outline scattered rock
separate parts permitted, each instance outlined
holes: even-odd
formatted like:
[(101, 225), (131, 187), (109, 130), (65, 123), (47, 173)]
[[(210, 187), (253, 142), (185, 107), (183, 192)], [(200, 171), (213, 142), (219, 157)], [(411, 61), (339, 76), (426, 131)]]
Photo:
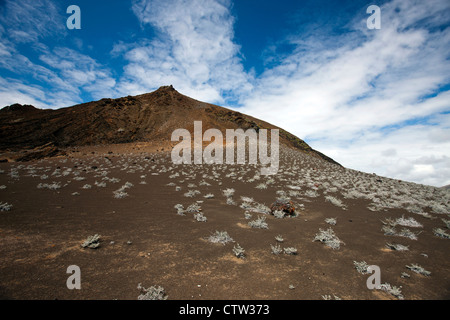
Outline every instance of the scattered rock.
[(286, 217), (287, 216), (294, 216), (295, 214), (295, 208), (293, 202), (289, 200), (285, 199), (278, 199), (270, 206), (271, 212), (272, 215), (275, 211), (280, 211), (284, 213)]

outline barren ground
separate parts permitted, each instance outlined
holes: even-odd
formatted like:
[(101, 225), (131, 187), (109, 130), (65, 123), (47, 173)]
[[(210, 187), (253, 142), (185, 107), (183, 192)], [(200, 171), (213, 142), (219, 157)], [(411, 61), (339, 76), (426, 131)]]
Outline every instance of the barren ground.
[[(449, 220), (449, 191), (393, 180), (342, 168), (291, 150), (282, 150), (280, 171), (274, 176), (259, 176), (259, 169), (252, 166), (214, 165), (172, 166), (169, 155), (144, 145), (130, 144), (117, 146), (89, 147), (67, 150), (67, 156), (22, 163), (0, 163), (0, 203), (12, 205), (8, 211), (0, 211), (0, 299), (137, 299), (141, 293), (136, 287), (162, 286), (170, 299), (280, 299), (284, 300), (337, 298), (344, 299), (399, 299), (384, 290), (369, 290), (365, 284), (369, 274), (361, 274), (355, 269), (354, 261), (380, 266), (381, 282), (400, 288), (403, 299), (450, 299), (450, 240), (436, 236), (433, 231), (438, 227), (450, 233), (443, 220)], [(253, 198), (253, 203), (268, 206), (283, 195), (296, 204), (298, 216), (281, 218), (243, 206), (243, 197)], [(387, 219), (394, 220), (403, 217), (415, 220), (421, 227), (395, 226), (397, 233), (405, 227), (418, 235), (416, 240), (397, 235), (386, 235), (382, 229)], [(333, 249), (314, 239), (318, 231), (330, 228), (342, 242), (339, 249)], [(66, 268), (75, 264), (81, 268), (81, 290), (68, 290)], [(192, 213), (178, 214), (174, 206), (180, 203), (185, 209), (197, 201), (207, 222), (196, 222)], [(292, 247), (297, 249), (297, 255), (273, 254), (271, 248), (277, 235), (283, 236), (281, 248)], [(218, 244), (209, 242), (208, 237), (217, 231), (227, 231), (235, 243)], [(95, 233), (102, 237), (98, 249), (82, 248), (84, 240)], [(265, 215), (268, 229), (251, 228), (247, 223)], [(237, 243), (245, 250), (245, 259), (236, 258), (232, 250)], [(432, 273), (428, 276), (416, 273), (406, 267), (415, 264)], [(124, 198), (115, 198), (113, 192), (130, 182)], [(409, 250), (401, 251), (389, 249), (386, 243), (406, 245)], [(327, 201), (326, 195), (342, 200), (344, 208)], [(223, 190), (234, 189), (228, 202)], [(325, 222), (326, 218), (336, 218), (336, 226)], [(200, 191), (191, 197), (184, 195), (190, 190)], [(358, 196), (348, 197), (349, 190), (358, 191)], [(263, 182), (267, 189), (257, 188)], [(252, 218), (246, 219), (246, 210)], [(214, 198), (204, 198), (211, 193)]]

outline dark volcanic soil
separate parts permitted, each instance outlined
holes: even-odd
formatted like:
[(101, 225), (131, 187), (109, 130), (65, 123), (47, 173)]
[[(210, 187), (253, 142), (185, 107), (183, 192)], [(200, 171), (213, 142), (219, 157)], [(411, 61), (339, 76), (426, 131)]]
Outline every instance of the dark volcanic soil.
[[(404, 299), (450, 299), (450, 240), (438, 237), (432, 232), (437, 227), (447, 230), (443, 220), (448, 219), (449, 193), (445, 190), (412, 184), (353, 171), (290, 149), (282, 148), (280, 172), (273, 176), (259, 176), (259, 169), (252, 166), (214, 165), (173, 165), (167, 153), (157, 152), (150, 146), (130, 144), (129, 145), (79, 148), (75, 153), (69, 148), (66, 156), (23, 163), (0, 163), (0, 203), (12, 205), (9, 211), (0, 211), (0, 299), (136, 299), (141, 292), (136, 288), (140, 282), (143, 287), (162, 286), (170, 299), (322, 299), (326, 296), (348, 299), (398, 299), (384, 290), (369, 290), (365, 284), (369, 274), (361, 274), (355, 269), (354, 261), (363, 261), (381, 268), (381, 282), (400, 288)], [(290, 198), (296, 205), (297, 216), (281, 218), (241, 206), (245, 201), (242, 197), (253, 198), (253, 208), (263, 204), (268, 206), (281, 196)], [(394, 226), (398, 233), (403, 227), (418, 234), (416, 240), (396, 235), (387, 235), (381, 230), (385, 221), (403, 217), (415, 219), (422, 227)], [(332, 249), (314, 239), (319, 230), (332, 229), (342, 242), (339, 249)], [(66, 287), (67, 269), (72, 264), (81, 268), (81, 290), (70, 290)], [(185, 209), (198, 200), (207, 222), (196, 222), (192, 213), (178, 214), (175, 205), (182, 204)], [(271, 248), (277, 235), (283, 236), (282, 248), (295, 247), (298, 255), (273, 254)], [(236, 242), (223, 245), (209, 242), (207, 238), (216, 231), (226, 231)], [(81, 248), (85, 238), (95, 234), (102, 236), (98, 249)], [(260, 216), (266, 217), (268, 229), (251, 228), (248, 223)], [(415, 263), (432, 273), (428, 276), (418, 274), (405, 267)], [(235, 257), (232, 250), (237, 243), (245, 250), (245, 260)], [(387, 243), (407, 245), (408, 251), (397, 251), (386, 248)], [(115, 192), (129, 182), (122, 190), (128, 194), (123, 198), (114, 198)], [(330, 203), (330, 196), (341, 200), (345, 208)], [(230, 188), (234, 189), (228, 201), (223, 191)], [(336, 226), (326, 223), (325, 218), (336, 218)], [(200, 191), (192, 197), (186, 196), (189, 190)], [(357, 196), (349, 197), (349, 191), (359, 192)], [(246, 220), (245, 211), (253, 216)], [(204, 198), (211, 192), (214, 198)], [(410, 278), (401, 277), (404, 271)]]

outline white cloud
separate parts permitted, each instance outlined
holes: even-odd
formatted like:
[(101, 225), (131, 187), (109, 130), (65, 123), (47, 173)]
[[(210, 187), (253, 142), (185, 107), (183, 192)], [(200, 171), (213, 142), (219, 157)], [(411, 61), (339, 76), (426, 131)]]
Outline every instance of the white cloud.
[[(248, 75), (244, 71), (239, 58), (239, 47), (234, 43), (233, 18), (230, 13), (230, 1), (200, 0), (172, 0), (168, 1), (158, 0), (154, 1), (140, 0), (133, 2), (133, 10), (144, 28), (148, 25), (159, 31), (158, 38), (149, 40), (143, 41), (127, 51), (123, 56), (128, 62), (125, 68), (125, 76), (119, 85), (121, 91), (133, 89), (135, 94), (150, 91), (162, 85), (172, 84), (180, 91), (197, 99), (218, 103), (224, 103), (224, 95), (231, 94), (237, 96), (251, 87)], [(114, 53), (126, 50), (125, 44), (121, 43), (114, 48)]]
[(27, 43), (36, 42), (45, 37), (58, 35), (62, 36), (65, 31), (65, 19), (61, 12), (61, 8), (58, 7), (57, 2), (49, 0), (35, 0), (31, 1), (25, 0), (4, 0), (2, 4), (2, 13), (0, 16), (0, 21), (5, 27), (8, 34), (15, 42), (22, 43)]
[[(28, 103), (43, 108), (59, 108), (83, 102), (82, 96), (85, 92), (90, 93), (93, 99), (98, 99), (114, 95), (115, 79), (112, 78), (110, 70), (100, 64), (90, 57), (78, 51), (63, 47), (53, 47), (48, 44), (52, 43), (66, 35), (64, 8), (59, 7), (60, 3), (49, 0), (23, 1), (25, 0), (6, 0), (2, 6), (0, 13), (0, 68), (14, 74), (6, 76), (0, 75), (0, 80), (4, 85), (0, 91), (0, 107), (13, 103)], [(79, 48), (83, 46), (80, 39), (73, 38), (74, 45)], [(25, 42), (27, 50), (23, 50)]]
[[(381, 30), (365, 30), (365, 23), (355, 23), (355, 28), (361, 35), (324, 37), (327, 43), (332, 42), (334, 37), (340, 46), (331, 50), (317, 43), (317, 38), (295, 39), (294, 35), (288, 39), (298, 47), (290, 56), (285, 57), (274, 67), (264, 72), (258, 80), (254, 90), (243, 102), (244, 107), (239, 110), (271, 122), (307, 140), (313, 147), (330, 156), (345, 166), (356, 169), (424, 183), (443, 184), (447, 181), (443, 173), (449, 171), (450, 144), (445, 139), (449, 133), (449, 126), (432, 124), (414, 125), (419, 121), (450, 110), (450, 91), (441, 92), (432, 97), (426, 97), (437, 92), (440, 86), (450, 81), (450, 68), (448, 52), (450, 45), (450, 29), (432, 28), (449, 23), (449, 16), (437, 13), (449, 11), (448, 1), (421, 2), (393, 1), (381, 7), (383, 21)], [(420, 171), (422, 155), (433, 156), (441, 160), (430, 165), (434, 170)], [(397, 155), (386, 155), (385, 150), (396, 150)]]

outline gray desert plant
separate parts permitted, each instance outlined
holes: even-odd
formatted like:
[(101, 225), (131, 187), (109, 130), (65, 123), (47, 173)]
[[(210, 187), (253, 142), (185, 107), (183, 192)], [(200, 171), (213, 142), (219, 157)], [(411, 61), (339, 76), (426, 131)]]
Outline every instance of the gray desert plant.
[(384, 283), (386, 284), (381, 284), (381, 290), (386, 292), (396, 297), (401, 300), (405, 299), (404, 298), (401, 292), (401, 287), (392, 286), (388, 283)]
[(331, 295), (322, 295), (322, 299), (325, 300), (333, 300), (334, 297), (334, 300), (341, 300), (341, 298), (339, 298), (339, 297), (335, 295), (334, 294), (332, 299)]
[(346, 210), (346, 207), (341, 200), (332, 196), (327, 195), (326, 197), (325, 195), (325, 200), (330, 202), (334, 205), (343, 209)]
[(229, 235), (226, 231), (216, 231), (215, 233), (211, 235), (208, 239), (209, 242), (216, 243), (220, 243), (224, 245), (229, 242), (234, 242), (234, 241)]
[(114, 196), (114, 198), (119, 199), (120, 199), (124, 198), (128, 196), (128, 193), (123, 191), (117, 190), (113, 192)]
[(138, 288), (141, 292), (142, 293), (138, 296), (138, 300), (166, 300), (168, 297), (166, 293), (164, 288), (160, 286), (152, 286), (148, 288), (143, 288), (139, 282), (138, 287)]
[(441, 220), (443, 221), (446, 226), (447, 229), (450, 229), (450, 219), (446, 219), (442, 218)]
[(384, 235), (396, 235), (396, 231), (394, 227), (389, 225), (384, 225), (382, 228), (383, 233), (384, 231)]
[(187, 197), (191, 197), (191, 198), (197, 195), (198, 194), (200, 194), (200, 191), (198, 190), (188, 190), (188, 192), (184, 193), (184, 196)]
[(56, 190), (61, 188), (61, 184), (58, 182), (53, 182), (52, 184), (44, 183), (39, 183), (37, 187), (37, 188), (42, 189), (42, 188), (46, 188), (50, 190)]
[(438, 237), (446, 239), (450, 239), (450, 234), (446, 233), (446, 230), (445, 230), (441, 228), (434, 228), (433, 230), (433, 234)]
[(277, 235), (276, 237), (275, 235), (275, 240), (278, 242), (284, 242), (284, 240), (282, 236), (281, 235)]
[(245, 250), (238, 244), (236, 244), (233, 248), (232, 250), (236, 257), (244, 259), (245, 257)]
[(260, 203), (256, 203), (250, 210), (250, 211), (257, 212), (265, 214), (269, 214), (271, 211), (271, 209), (269, 207), (265, 205)]
[(254, 188), (261, 189), (259, 190), (263, 189), (267, 189), (267, 185), (265, 183), (261, 183), (259, 184)]
[(197, 213), (201, 211), (201, 208), (199, 204), (195, 202), (190, 205), (189, 205), (185, 211), (185, 212), (190, 213)]
[(392, 250), (399, 251), (405, 251), (409, 250), (409, 247), (404, 245), (398, 244), (387, 243), (386, 246), (388, 248)]
[(413, 264), (409, 265), (406, 265), (406, 268), (410, 269), (410, 270), (419, 274), (425, 275), (426, 276), (430, 276), (431, 274), (431, 272), (426, 270), (421, 266), (417, 264)]
[(13, 205), (6, 203), (0, 202), (0, 211), (10, 211), (13, 206)]
[(410, 278), (410, 275), (408, 273), (404, 272), (402, 272), (401, 275), (402, 278)]
[(335, 234), (333, 230), (330, 227), (326, 230), (319, 229), (319, 233), (315, 235), (315, 237), (313, 241), (319, 241), (323, 243), (327, 246), (333, 249), (338, 249), (340, 248), (340, 244), (343, 243)]
[(406, 218), (403, 215), (402, 217), (397, 219), (396, 222), (398, 224), (402, 226), (415, 227), (423, 227), (423, 225), (418, 222), (412, 217)]
[(420, 232), (413, 232), (410, 230), (406, 228), (403, 228), (398, 234), (398, 236), (400, 236), (408, 238), (413, 240), (417, 240), (418, 239), (417, 237)]
[(96, 180), (94, 184), (98, 187), (106, 187), (106, 183), (104, 182), (98, 182)]
[(232, 188), (228, 188), (222, 191), (224, 196), (228, 198), (233, 196), (235, 191), (236, 190)]
[(288, 255), (296, 255), (297, 253), (297, 249), (293, 247), (287, 247), (283, 249), (284, 253)]
[(173, 207), (176, 209), (177, 209), (177, 214), (180, 215), (184, 216), (185, 215), (184, 213), (185, 209), (184, 211), (184, 206), (181, 204), (177, 204)]
[(331, 225), (336, 225), (337, 221), (336, 218), (327, 218), (326, 217), (325, 222)]
[(249, 222), (248, 225), (253, 228), (266, 229), (268, 229), (268, 224), (265, 222), (266, 218), (265, 216), (259, 216), (257, 219)]
[(80, 245), (84, 248), (89, 247), (87, 248), (96, 249), (99, 247), (100, 243), (100, 235), (96, 234), (94, 236), (90, 236)]
[(367, 274), (369, 273), (368, 270), (369, 265), (364, 261), (358, 262), (357, 261), (353, 261), (355, 267), (358, 272), (362, 274)]
[(277, 255), (281, 253), (282, 253), (282, 249), (280, 245), (279, 244), (273, 245), (271, 243), (270, 247), (271, 245), (271, 250), (273, 254)]
[(280, 219), (284, 218), (285, 214), (284, 212), (279, 210), (277, 210), (273, 211), (273, 213), (274, 217)]
[(194, 219), (199, 222), (206, 222), (207, 220), (207, 218), (202, 214), (204, 213), (200, 212), (195, 214), (194, 215)]

